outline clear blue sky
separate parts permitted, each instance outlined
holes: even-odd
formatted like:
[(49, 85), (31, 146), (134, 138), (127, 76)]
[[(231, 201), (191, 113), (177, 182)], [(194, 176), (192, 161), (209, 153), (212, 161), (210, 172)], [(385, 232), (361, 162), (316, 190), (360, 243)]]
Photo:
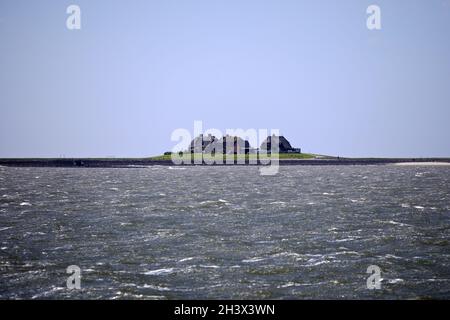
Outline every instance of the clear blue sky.
[[(345, 1), (257, 0), (190, 0), (110, 1), (102, 0), (42, 1), (0, 0), (0, 157), (147, 156), (170, 150), (176, 143), (169, 138), (175, 128), (192, 129), (194, 120), (202, 120), (205, 128), (277, 128), (296, 146), (306, 151), (343, 156), (450, 156), (450, 0)], [(66, 7), (71, 4), (80, 5), (82, 12), (82, 29), (77, 31), (66, 30)], [(381, 6), (382, 31), (369, 31), (366, 27), (366, 9), (371, 3)]]

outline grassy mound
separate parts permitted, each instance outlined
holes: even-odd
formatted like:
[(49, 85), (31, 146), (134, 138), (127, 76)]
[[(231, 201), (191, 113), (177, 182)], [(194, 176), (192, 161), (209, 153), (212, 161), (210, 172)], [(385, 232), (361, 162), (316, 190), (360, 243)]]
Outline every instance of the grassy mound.
[[(279, 159), (313, 159), (319, 156), (315, 154), (303, 153), (280, 153), (278, 156)], [(221, 156), (218, 154), (215, 158), (209, 154), (203, 154), (199, 153), (191, 154), (187, 153), (183, 155), (188, 159), (191, 157), (191, 159), (212, 159), (210, 160), (216, 159)], [(233, 155), (235, 160), (240, 159), (257, 159), (259, 155), (255, 154), (251, 154), (247, 155), (242, 154)], [(161, 155), (148, 158), (148, 159), (153, 160), (166, 160), (171, 161), (171, 154), (164, 154), (166, 155)], [(224, 160), (226, 159), (226, 155), (222, 155)], [(277, 156), (276, 153), (271, 156)]]

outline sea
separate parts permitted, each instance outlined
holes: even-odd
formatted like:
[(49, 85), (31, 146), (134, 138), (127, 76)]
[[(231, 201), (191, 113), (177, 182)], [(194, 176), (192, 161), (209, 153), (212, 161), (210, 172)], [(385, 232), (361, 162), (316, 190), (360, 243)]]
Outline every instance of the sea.
[(154, 166), (138, 168), (0, 168), (0, 299), (436, 299), (450, 299), (450, 166), (393, 165), (335, 166), (282, 166), (275, 176), (262, 176), (256, 166), (231, 166)]

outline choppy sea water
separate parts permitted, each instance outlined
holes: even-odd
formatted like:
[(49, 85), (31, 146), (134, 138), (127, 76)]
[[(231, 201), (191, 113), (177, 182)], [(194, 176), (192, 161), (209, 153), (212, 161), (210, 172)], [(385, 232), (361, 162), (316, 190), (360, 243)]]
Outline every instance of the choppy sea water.
[[(43, 299), (63, 298), (110, 299), (196, 299), (200, 298), (267, 299), (343, 299), (450, 298), (450, 167), (382, 166), (283, 166), (277, 176), (260, 176), (257, 167), (236, 166), (226, 167), (158, 167), (123, 169), (64, 168), (0, 168), (0, 299), (26, 298)], [(81, 290), (66, 289), (66, 269), (70, 264), (81, 267)], [(378, 265), (382, 271), (381, 290), (367, 290), (366, 281), (369, 276), (366, 272), (369, 265)]]

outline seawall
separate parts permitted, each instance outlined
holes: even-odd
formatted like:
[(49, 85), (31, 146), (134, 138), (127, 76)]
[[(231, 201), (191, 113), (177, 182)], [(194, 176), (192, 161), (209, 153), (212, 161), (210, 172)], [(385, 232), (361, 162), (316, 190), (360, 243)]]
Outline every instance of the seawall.
[[(12, 159), (4, 158), (0, 160), (0, 166), (17, 167), (67, 167), (106, 168), (124, 168), (143, 167), (156, 165), (165, 166), (176, 166), (169, 160), (133, 159), (99, 159), (77, 158), (45, 159), (47, 158), (35, 159), (29, 159), (25, 158), (17, 159)], [(408, 163), (412, 164), (417, 163), (450, 163), (450, 158), (338, 158), (332, 158), (330, 159), (280, 159), (279, 162), (281, 166), (290, 165), (382, 165), (400, 163)], [(239, 163), (231, 164), (214, 164), (217, 165), (263, 165), (260, 163), (250, 163), (248, 162), (244, 164)], [(209, 165), (208, 164), (183, 164), (184, 166), (195, 165)]]

